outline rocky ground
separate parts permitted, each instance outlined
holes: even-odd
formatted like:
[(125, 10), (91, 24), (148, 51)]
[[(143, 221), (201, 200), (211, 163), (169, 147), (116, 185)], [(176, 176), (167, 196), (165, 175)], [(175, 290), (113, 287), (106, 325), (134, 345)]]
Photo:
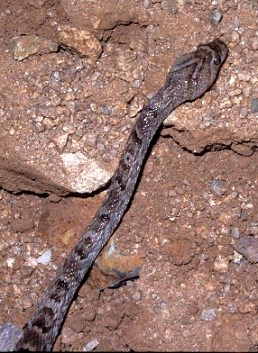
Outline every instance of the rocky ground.
[[(121, 152), (138, 113), (147, 101), (161, 86), (172, 63), (183, 54), (195, 49), (197, 45), (221, 36), (229, 48), (229, 55), (214, 88), (195, 102), (182, 105), (166, 120), (149, 153), (138, 187), (128, 211), (73, 302), (54, 348), (61, 351), (148, 351), (258, 351), (258, 277), (257, 273), (258, 253), (257, 182), (258, 146), (258, 73), (257, 0), (232, 1), (106, 0), (101, 1), (41, 0), (10, 1), (0, 3), (0, 122), (0, 247), (2, 259), (0, 297), (0, 346), (4, 348), (2, 332), (5, 324), (10, 323), (21, 328), (32, 313), (42, 293), (102, 202), (108, 181), (115, 169)], [(117, 273), (127, 274), (139, 270), (139, 276), (120, 285)]]

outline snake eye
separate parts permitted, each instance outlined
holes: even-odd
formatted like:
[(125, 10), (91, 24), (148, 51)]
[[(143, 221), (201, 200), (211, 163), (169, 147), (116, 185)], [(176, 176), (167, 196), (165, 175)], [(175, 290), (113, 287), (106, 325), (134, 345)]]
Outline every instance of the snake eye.
[(221, 58), (220, 57), (216, 57), (216, 59), (215, 57), (213, 61), (214, 65), (216, 65), (216, 66), (221, 64)]

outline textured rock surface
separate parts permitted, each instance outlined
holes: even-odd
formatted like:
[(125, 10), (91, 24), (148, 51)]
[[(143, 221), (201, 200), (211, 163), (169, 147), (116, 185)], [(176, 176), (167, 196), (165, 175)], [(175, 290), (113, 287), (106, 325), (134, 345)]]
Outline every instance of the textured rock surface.
[(35, 35), (30, 35), (32, 36), (25, 36), (18, 38), (14, 41), (13, 55), (14, 59), (19, 61), (23, 60), (31, 55), (38, 54), (44, 54), (52, 52), (56, 52), (58, 49), (58, 44), (50, 40), (45, 39)]
[(94, 62), (98, 59), (101, 53), (102, 49), (101, 43), (97, 40), (91, 32), (85, 30), (81, 30), (70, 26), (58, 26), (58, 33), (59, 41), (64, 45), (72, 49), (75, 49), (78, 53)]

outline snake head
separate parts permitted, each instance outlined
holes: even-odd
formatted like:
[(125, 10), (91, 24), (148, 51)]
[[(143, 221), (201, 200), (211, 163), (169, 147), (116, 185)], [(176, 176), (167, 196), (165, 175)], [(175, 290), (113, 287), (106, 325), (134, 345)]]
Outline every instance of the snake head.
[(225, 43), (221, 39), (216, 39), (206, 44), (202, 44), (197, 47), (197, 50), (188, 54), (184, 55), (176, 61), (167, 78), (167, 83), (176, 82), (181, 92), (185, 92), (184, 97), (182, 94), (182, 101), (189, 100), (193, 100), (201, 96), (213, 85), (218, 75), (220, 69), (226, 58), (228, 53), (228, 49)]

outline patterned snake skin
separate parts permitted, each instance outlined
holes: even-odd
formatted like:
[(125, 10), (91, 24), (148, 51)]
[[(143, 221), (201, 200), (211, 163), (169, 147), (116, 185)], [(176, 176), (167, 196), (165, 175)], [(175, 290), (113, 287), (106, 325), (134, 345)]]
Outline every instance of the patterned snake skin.
[(141, 112), (130, 135), (115, 173), (112, 178), (105, 200), (77, 244), (70, 253), (54, 279), (47, 288), (36, 308), (32, 316), (27, 323), (16, 346), (16, 350), (43, 351), (51, 351), (74, 296), (85, 276), (101, 250), (112, 234), (122, 218), (133, 193), (146, 154), (153, 138), (165, 118), (178, 106), (184, 102), (194, 100), (202, 95), (212, 86), (225, 59), (228, 51), (225, 43), (219, 39), (215, 40), (207, 44), (199, 45), (196, 51), (181, 57), (172, 67), (163, 86), (146, 105)]

